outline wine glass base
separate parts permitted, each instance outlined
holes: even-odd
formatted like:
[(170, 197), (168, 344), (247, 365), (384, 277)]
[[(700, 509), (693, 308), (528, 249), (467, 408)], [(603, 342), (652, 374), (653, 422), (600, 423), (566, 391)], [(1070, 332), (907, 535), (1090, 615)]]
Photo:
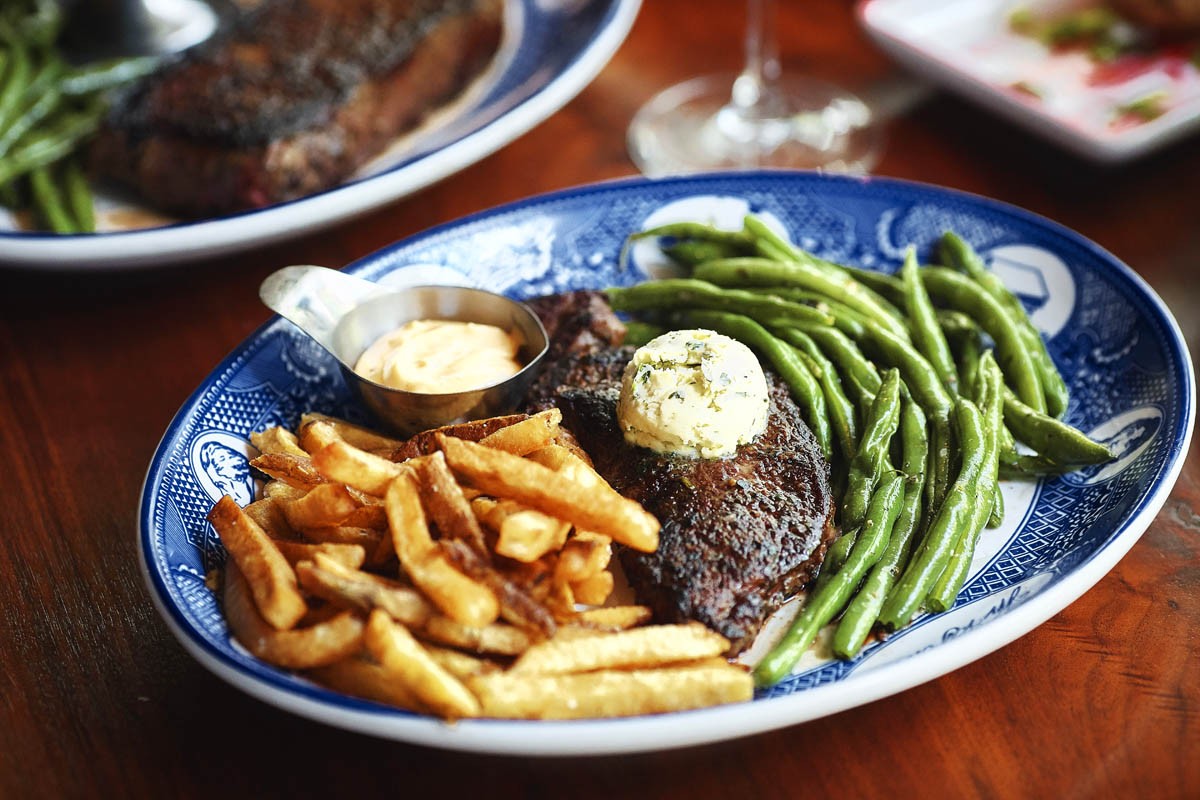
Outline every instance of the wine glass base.
[(882, 134), (868, 107), (855, 96), (822, 81), (803, 77), (786, 77), (778, 83), (778, 93), (772, 97), (771, 113), (751, 117), (730, 104), (733, 76), (705, 76), (670, 87), (651, 99), (635, 116), (628, 131), (628, 148), (633, 161), (646, 176), (657, 176), (727, 170), (770, 169), (804, 169), (863, 174), (876, 165), (882, 147)]

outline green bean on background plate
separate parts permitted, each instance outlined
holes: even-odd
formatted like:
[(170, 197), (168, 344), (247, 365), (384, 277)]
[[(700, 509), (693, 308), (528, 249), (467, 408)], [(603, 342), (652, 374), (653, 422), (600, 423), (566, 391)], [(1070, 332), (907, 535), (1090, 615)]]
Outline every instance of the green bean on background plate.
[(16, 211), (29, 201), (36, 222), (59, 234), (95, 231), (94, 201), (76, 151), (98, 129), (106, 104), (107, 91), (154, 71), (160, 60), (153, 57), (113, 60), (71, 68), (57, 51), (56, 42), (64, 21), (64, 12), (57, 0), (7, 0), (0, 9), (0, 202)]

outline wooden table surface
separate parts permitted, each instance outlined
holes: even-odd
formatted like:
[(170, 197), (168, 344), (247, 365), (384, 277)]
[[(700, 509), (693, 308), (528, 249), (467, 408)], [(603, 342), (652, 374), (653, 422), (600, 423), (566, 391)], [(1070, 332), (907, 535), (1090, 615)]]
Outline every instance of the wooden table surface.
[[(1200, 460), (1193, 453), (1159, 516), (1114, 570), (1070, 607), (1019, 640), (939, 680), (831, 717), (758, 736), (691, 749), (617, 758), (552, 760), (476, 756), (431, 750), (348, 733), (281, 712), (226, 685), (188, 656), (157, 616), (142, 580), (135, 547), (136, 515), (143, 476), (160, 436), (182, 403), (220, 360), (269, 316), (256, 297), (263, 276), (293, 262), (340, 266), (429, 226), (536, 193), (634, 173), (623, 135), (634, 110), (656, 90), (695, 74), (739, 67), (741, 12), (734, 0), (646, 0), (630, 36), (598, 78), (565, 108), (514, 143), (435, 186), (350, 223), (275, 246), (173, 268), (101, 274), (0, 270), (0, 691), (0, 797), (16, 797), (387, 796), (555, 797), (1200, 797), (1200, 659)], [(1126, 167), (1107, 169), (1082, 161), (953, 96), (937, 93), (888, 124), (888, 148), (876, 172), (970, 191), (1031, 209), (1093, 239), (1143, 275), (1172, 308), (1195, 349), (1200, 301), (1200, 139), (1192, 138)], [(780, 26), (785, 67), (863, 89), (889, 76), (894, 68), (859, 29), (846, 1), (783, 2)]]

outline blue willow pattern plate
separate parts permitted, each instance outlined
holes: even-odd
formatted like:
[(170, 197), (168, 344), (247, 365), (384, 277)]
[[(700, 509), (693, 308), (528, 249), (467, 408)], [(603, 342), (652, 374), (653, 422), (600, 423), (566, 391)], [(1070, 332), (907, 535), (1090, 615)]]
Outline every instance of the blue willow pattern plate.
[[(846, 663), (808, 656), (793, 675), (747, 704), (622, 720), (561, 722), (461, 721), (455, 725), (340, 695), (257, 660), (231, 641), (218, 605), (203, 578), (225, 555), (204, 515), (224, 492), (246, 504), (256, 489), (248, 467), (249, 433), (275, 424), (294, 425), (303, 411), (317, 410), (365, 422), (331, 358), (284, 320), (273, 318), (219, 365), (184, 405), (166, 432), (148, 471), (140, 509), (140, 551), (153, 600), (176, 636), (203, 665), (242, 690), (294, 713), (378, 736), (461, 750), (531, 754), (615, 753), (675, 747), (736, 737), (809, 720), (903, 690), (977, 659), (1039, 625), (1094, 585), (1138, 539), (1164, 502), (1183, 464), (1195, 413), (1193, 367), (1178, 328), (1161, 301), (1130, 269), (1084, 238), (1028, 212), (970, 195), (899, 181), (774, 172), (605, 183), (538, 197), (453, 222), (386, 248), (348, 267), (347, 271), (390, 285), (445, 283), (476, 285), (519, 297), (633, 282), (669, 269), (653, 244), (641, 243), (621, 256), (628, 233), (667, 220), (702, 219), (737, 227), (744, 212), (759, 213), (799, 244), (825, 258), (886, 271), (897, 270), (907, 244), (928, 257), (939, 234), (951, 228), (975, 246), (1026, 305), (1072, 390), (1067, 420), (1111, 445), (1120, 456), (1115, 462), (1055, 479), (1004, 485), (1007, 512), (1002, 527), (985, 532), (970, 575), (952, 611), (924, 617)], [(766, 628), (750, 654), (764, 650), (781, 625), (778, 621)]]

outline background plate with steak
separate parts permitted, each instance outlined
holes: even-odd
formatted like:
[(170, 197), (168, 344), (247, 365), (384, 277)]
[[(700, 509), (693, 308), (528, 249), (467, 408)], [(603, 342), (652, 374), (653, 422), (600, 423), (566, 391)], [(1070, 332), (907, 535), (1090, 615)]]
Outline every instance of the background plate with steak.
[[(80, 237), (18, 231), (16, 221), (0, 210), (0, 263), (24, 265), (42, 270), (122, 270), (148, 268), (239, 250), (312, 232), (406, 196), (444, 178), (486, 156), (523, 134), (567, 103), (596, 76), (628, 34), (641, 0), (585, 0), (569, 3), (545, 3), (534, 0), (503, 0), (503, 31), (499, 49), (481, 74), (467, 85), (462, 94), (428, 117), (418, 128), (401, 136), (339, 186), (254, 210), (181, 222), (127, 193), (97, 187), (97, 233)], [(310, 174), (327, 170), (329, 163), (315, 161), (320, 150), (301, 140), (300, 156), (315, 162)], [(143, 169), (155, 176), (162, 171), (161, 157), (143, 158)], [(275, 118), (277, 136), (302, 120)], [(228, 167), (230, 158), (218, 158), (205, 168)], [(195, 152), (175, 147), (172, 153), (199, 158)], [(352, 113), (343, 130), (357, 127)]]

